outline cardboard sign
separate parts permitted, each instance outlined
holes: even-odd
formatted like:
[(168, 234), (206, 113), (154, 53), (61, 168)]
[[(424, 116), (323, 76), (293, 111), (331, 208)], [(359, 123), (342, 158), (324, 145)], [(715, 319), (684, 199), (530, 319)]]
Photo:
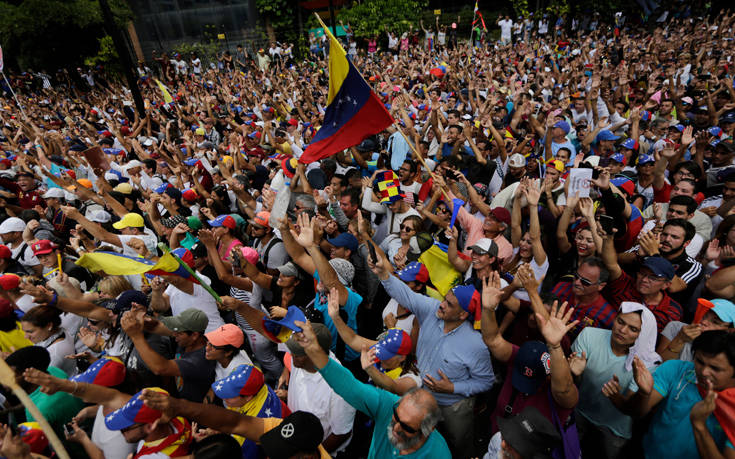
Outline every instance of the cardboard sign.
[(435, 9), (434, 12), (435, 15), (437, 16), (441, 15), (441, 9)]
[(218, 34), (217, 37), (220, 40), (224, 40), (225, 38), (225, 34)]
[(587, 168), (574, 168), (570, 170), (568, 179), (569, 185), (567, 197), (573, 196), (578, 192), (580, 198), (589, 197), (590, 191), (590, 182), (592, 178), (593, 169)]
[(89, 164), (93, 169), (96, 172), (100, 171), (102, 175), (106, 171), (110, 170), (111, 168), (110, 164), (105, 154), (100, 146), (96, 146), (83, 151), (82, 153), (87, 160)]

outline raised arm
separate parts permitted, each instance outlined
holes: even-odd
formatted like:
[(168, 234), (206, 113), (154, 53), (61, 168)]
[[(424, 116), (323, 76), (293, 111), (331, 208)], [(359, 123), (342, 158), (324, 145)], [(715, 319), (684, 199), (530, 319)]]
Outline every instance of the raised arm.
[(96, 384), (80, 383), (55, 377), (49, 374), (30, 367), (23, 374), (24, 379), (28, 382), (40, 386), (43, 390), (43, 392), (50, 395), (60, 391), (68, 393), (83, 400), (84, 402), (97, 405), (101, 405), (110, 410), (115, 410), (120, 408), (130, 399), (130, 395), (122, 393), (122, 392)]
[(495, 312), (499, 304), (502, 293), (500, 289), (500, 280), (497, 272), (493, 271), (489, 277), (483, 279), (481, 331), (483, 340), (493, 356), (498, 360), (504, 363), (508, 361), (511, 357), (513, 350), (512, 344), (504, 339), (498, 328)]
[(578, 403), (578, 391), (574, 383), (569, 365), (561, 345), (561, 341), (568, 332), (578, 324), (578, 320), (569, 323), (574, 308), (567, 309), (567, 302), (563, 303), (560, 308), (556, 301), (553, 306), (549, 318), (544, 318), (541, 314), (536, 315), (539, 328), (546, 341), (547, 347), (551, 356), (550, 370), (551, 376), (551, 391), (555, 401), (563, 408), (571, 409)]
[(328, 314), (335, 326), (341, 339), (351, 348), (356, 351), (360, 350), (365, 346), (369, 347), (377, 343), (377, 341), (365, 338), (359, 335), (343, 321), (340, 315), (339, 295), (337, 289), (331, 288), (328, 297)]
[(103, 242), (105, 242), (122, 248), (122, 243), (118, 235), (109, 232), (100, 225), (87, 219), (78, 209), (72, 206), (61, 206), (62, 212), (80, 225), (97, 239)]

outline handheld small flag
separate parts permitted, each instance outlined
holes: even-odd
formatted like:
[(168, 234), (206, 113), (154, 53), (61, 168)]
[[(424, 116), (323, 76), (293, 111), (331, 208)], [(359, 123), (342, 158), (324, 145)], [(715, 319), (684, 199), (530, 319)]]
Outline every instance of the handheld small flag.
[(161, 92), (163, 96), (164, 101), (167, 105), (173, 103), (173, 99), (166, 87), (157, 79), (155, 79), (155, 81)]
[(306, 322), (306, 318), (303, 312), (296, 306), (291, 305), (288, 309), (286, 316), (280, 320), (274, 320), (263, 317), (263, 326), (266, 337), (277, 343), (286, 343), (294, 332), (302, 332), (301, 328), (295, 325), (295, 321)]
[(453, 198), (453, 209), (449, 227), (452, 228), (454, 225), (456, 221), (457, 216), (461, 207), (466, 203), (462, 200), (458, 198)]
[(319, 21), (329, 39), (329, 88), (327, 105), (323, 122), (310, 144), (299, 159), (300, 162), (307, 164), (329, 156), (359, 143), (368, 136), (381, 132), (393, 123), (393, 119), (380, 100), (373, 92), (353, 64), (347, 59), (345, 51), (329, 29), (317, 15)]

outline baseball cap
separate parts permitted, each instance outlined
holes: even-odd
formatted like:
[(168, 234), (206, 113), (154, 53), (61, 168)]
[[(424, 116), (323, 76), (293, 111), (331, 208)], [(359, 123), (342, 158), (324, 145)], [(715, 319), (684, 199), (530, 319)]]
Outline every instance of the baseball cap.
[(714, 299), (710, 302), (714, 305), (711, 309), (715, 312), (719, 319), (726, 323), (735, 324), (735, 304), (728, 300), (724, 299)]
[(535, 394), (550, 372), (550, 362), (551, 358), (546, 345), (539, 341), (528, 341), (519, 348), (515, 357), (511, 378), (511, 382), (514, 388), (525, 394)]
[(99, 385), (106, 387), (113, 387), (118, 385), (125, 380), (126, 372), (126, 368), (120, 359), (114, 357), (104, 356), (96, 361), (84, 372), (68, 379), (72, 381)]
[(344, 259), (340, 258), (335, 258), (328, 261), (337, 274), (338, 278), (342, 284), (346, 286), (350, 286), (354, 278), (355, 270), (354, 266), (348, 261)]
[(609, 181), (614, 185), (620, 189), (624, 191), (629, 195), (635, 194), (635, 185), (633, 181), (626, 177), (614, 177)]
[(298, 160), (294, 157), (286, 157), (281, 161), (281, 165), (285, 175), (289, 178), (293, 178), (296, 172), (296, 169), (298, 165)]
[(254, 248), (250, 247), (242, 246), (241, 249), (241, 254), (249, 263), (254, 265), (258, 263), (259, 256), (258, 252)]
[(195, 190), (191, 189), (185, 189), (181, 194), (182, 198), (186, 200), (192, 202), (197, 200), (198, 199), (198, 195)]
[(132, 193), (133, 189), (132, 185), (129, 183), (124, 182), (119, 184), (113, 188), (113, 191), (119, 192), (119, 193), (127, 195)]
[(211, 387), (216, 396), (222, 399), (227, 399), (239, 396), (248, 396), (257, 394), (261, 389), (265, 383), (263, 373), (257, 368), (249, 364), (242, 364), (233, 370), (228, 377), (218, 380), (212, 383)]
[(31, 245), (32, 253), (33, 251), (34, 256), (49, 254), (58, 247), (52, 242), (48, 240), (39, 240)]
[(735, 111), (730, 111), (721, 116), (719, 120), (719, 124), (728, 123), (735, 123)]
[(277, 268), (281, 275), (286, 276), (296, 277), (300, 277), (299, 271), (297, 266), (292, 262), (290, 261), (285, 264), (281, 266), (277, 267)]
[(614, 141), (619, 139), (620, 137), (614, 134), (609, 130), (607, 129), (602, 129), (597, 135), (596, 140), (601, 141)]
[(206, 133), (207, 132), (203, 129), (205, 128), (198, 127), (194, 132), (195, 135), (199, 135), (204, 136)]
[(562, 161), (554, 159), (550, 159), (546, 164), (560, 172), (564, 172), (564, 164)]
[(225, 324), (210, 332), (205, 334), (205, 336), (210, 343), (215, 346), (223, 346), (228, 345), (239, 348), (244, 344), (244, 333), (239, 327), (233, 324)]
[(511, 167), (525, 167), (527, 162), (525, 157), (519, 153), (514, 153), (510, 158), (508, 165)]
[(180, 190), (172, 186), (163, 191), (165, 192), (164, 193), (173, 199), (178, 201), (181, 198), (182, 194)]
[(397, 272), (396, 274), (399, 279), (405, 282), (409, 282), (416, 281), (414, 282), (424, 283), (428, 282), (430, 276), (427, 268), (424, 264), (420, 262), (415, 261), (409, 263), (405, 268)]
[(203, 333), (206, 329), (208, 325), (208, 319), (206, 315), (203, 311), (194, 308), (190, 308), (173, 317), (161, 317), (159, 320), (169, 329), (176, 332), (196, 332)]
[(496, 207), (491, 209), (491, 214), (495, 220), (496, 220), (507, 225), (511, 225), (511, 219), (510, 212), (506, 208), (502, 207)]
[(237, 224), (233, 217), (229, 215), (221, 215), (213, 220), (208, 220), (208, 224), (213, 227), (225, 227), (231, 229), (236, 229)]
[(149, 390), (168, 394), (167, 390), (157, 387), (149, 387), (133, 395), (124, 406), (114, 411), (105, 417), (105, 425), (110, 430), (121, 430), (138, 423), (143, 424), (147, 424), (152, 423), (161, 417), (163, 413), (144, 404), (142, 394), (144, 390)]
[(26, 227), (26, 223), (19, 218), (15, 217), (10, 217), (3, 221), (0, 225), (0, 234), (6, 234), (12, 232), (23, 232)]
[(354, 235), (347, 232), (339, 234), (336, 238), (327, 238), (328, 243), (336, 247), (342, 247), (351, 250), (353, 253), (357, 251), (358, 247), (358, 242)]
[(474, 243), (469, 249), (479, 254), (487, 254), (491, 256), (497, 256), (498, 252), (498, 248), (492, 239), (486, 238), (481, 238)]
[(138, 167), (142, 168), (143, 167), (143, 163), (141, 161), (137, 160), (131, 160), (124, 166), (126, 170), (127, 170)]
[(669, 281), (673, 279), (675, 275), (675, 271), (673, 265), (666, 259), (662, 257), (658, 256), (649, 256), (644, 259), (642, 266), (647, 268), (651, 270), (656, 277), (662, 277)]
[(472, 285), (459, 285), (454, 287), (451, 291), (456, 297), (461, 308), (468, 313), (472, 319), (474, 327), (478, 330), (480, 328), (481, 308), (481, 296), (479, 291)]
[(112, 225), (114, 228), (119, 230), (130, 227), (135, 227), (140, 228), (144, 227), (144, 221), (142, 216), (136, 213), (126, 213), (122, 219)]
[(0, 244), (0, 259), (5, 259), (10, 258), (12, 257), (12, 253), (10, 249), (7, 246)]
[(669, 126), (669, 129), (675, 129), (679, 132), (683, 132), (685, 126), (679, 123), (675, 122)]
[[(326, 325), (319, 323), (312, 323), (311, 325), (317, 339), (318, 343), (323, 350), (328, 353), (332, 344), (332, 337), (330, 332)], [(305, 352), (299, 343), (292, 337), (285, 343), (291, 354), (295, 356), (301, 356), (305, 355)]]
[[(175, 255), (183, 262), (188, 266), (193, 269), (194, 267), (194, 257), (192, 253), (187, 249), (183, 247), (179, 247), (170, 252)], [(162, 275), (170, 274), (164, 271)]]
[(639, 142), (632, 138), (628, 138), (623, 141), (620, 145), (621, 148), (624, 148), (632, 150), (638, 150), (639, 146)]
[(296, 411), (283, 419), (279, 425), (264, 434), (260, 438), (260, 444), (264, 451), (266, 456), (276, 459), (289, 458), (301, 453), (307, 453), (317, 451), (324, 434), (323, 428), (319, 419), (314, 414), (304, 411)]
[(131, 309), (133, 303), (140, 304), (146, 306), (148, 305), (148, 298), (142, 291), (134, 290), (128, 290), (121, 293), (116, 299), (109, 303), (105, 303), (104, 307), (111, 310), (115, 313), (119, 315), (126, 311)]
[(616, 153), (612, 155), (611, 155), (609, 159), (611, 161), (612, 161), (625, 165), (627, 161), (625, 156), (621, 153)]
[(273, 341), (282, 343), (287, 341), (290, 339), (293, 332), (301, 332), (302, 328), (295, 325), (295, 321), (306, 322), (306, 318), (303, 312), (299, 307), (293, 305), (288, 308), (286, 316), (279, 320), (272, 320), (264, 316), (262, 320), (264, 331), (267, 337)]
[(553, 126), (553, 128), (558, 128), (562, 130), (565, 134), (569, 133), (571, 128), (568, 122), (561, 120), (563, 121), (557, 121)]
[(88, 214), (84, 216), (91, 221), (99, 223), (107, 223), (111, 221), (111, 216), (108, 212), (103, 209), (91, 209), (86, 213)]
[(692, 98), (688, 96), (686, 96), (681, 98), (681, 102), (684, 104), (693, 105), (694, 102)]
[(269, 225), (270, 212), (266, 211), (259, 211), (252, 220), (249, 220), (249, 223), (255, 225), (263, 227), (268, 227)]
[(5, 318), (9, 317), (14, 314), (15, 311), (13, 307), (9, 301), (3, 298), (0, 298), (0, 318)]
[(204, 226), (203, 225), (201, 221), (198, 217), (194, 216), (189, 216), (191, 217), (187, 217), (186, 222), (190, 229), (194, 230), (195, 231), (200, 229)]
[(524, 458), (543, 459), (552, 457), (552, 452), (562, 444), (561, 438), (555, 426), (534, 406), (527, 406), (518, 416), (504, 417), (498, 417), (497, 422), (503, 440), (515, 450)]
[(411, 353), (412, 347), (412, 341), (410, 335), (403, 330), (398, 328), (391, 328), (379, 336), (378, 341), (373, 347), (376, 349), (376, 356), (381, 361), (385, 361), (397, 355), (407, 355)]
[(66, 196), (64, 192), (61, 188), (55, 187), (48, 189), (42, 196), (43, 199), (52, 198), (62, 199)]
[(5, 291), (13, 290), (19, 287), (21, 279), (18, 275), (11, 273), (7, 273), (0, 276), (0, 288)]
[(638, 159), (638, 165), (641, 165), (655, 162), (655, 160), (653, 156), (646, 154), (641, 154)]
[(30, 448), (31, 453), (34, 453), (39, 455), (43, 454), (49, 445), (49, 441), (38, 422), (26, 422), (18, 424), (18, 432), (22, 441), (27, 444)]

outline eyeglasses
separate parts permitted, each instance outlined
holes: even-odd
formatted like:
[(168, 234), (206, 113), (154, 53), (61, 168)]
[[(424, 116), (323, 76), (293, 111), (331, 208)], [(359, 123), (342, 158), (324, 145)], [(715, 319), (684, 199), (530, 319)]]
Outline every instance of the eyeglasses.
[(574, 278), (579, 280), (582, 285), (585, 286), (589, 286), (594, 285), (599, 283), (599, 280), (598, 282), (594, 282), (589, 280), (582, 276), (577, 272), (574, 273)]
[(442, 213), (449, 213), (449, 209), (444, 207), (439, 207), (438, 209), (437, 207), (437, 212)]
[(404, 231), (409, 232), (409, 233), (415, 231), (412, 227), (405, 225), (400, 225), (400, 229)]
[(400, 401), (400, 400), (394, 404), (393, 407), (393, 416), (395, 420), (400, 426), (404, 431), (410, 434), (414, 434), (418, 432), (418, 430), (408, 425), (402, 421), (400, 419), (397, 413), (397, 406), (399, 405)]

